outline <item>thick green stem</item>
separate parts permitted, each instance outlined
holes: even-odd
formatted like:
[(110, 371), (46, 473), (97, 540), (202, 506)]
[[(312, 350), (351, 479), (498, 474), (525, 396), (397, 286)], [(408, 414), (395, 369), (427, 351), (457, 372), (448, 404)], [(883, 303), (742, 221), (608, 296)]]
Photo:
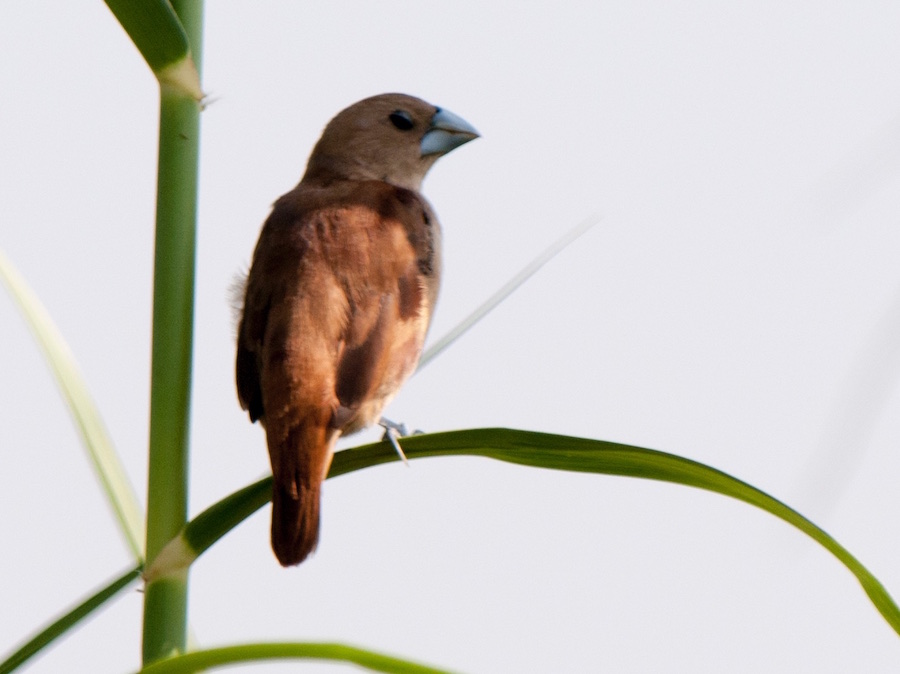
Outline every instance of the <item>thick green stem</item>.
[[(199, 107), (195, 100), (163, 89), (161, 97), (159, 161), (154, 289), (149, 476), (148, 483), (147, 558), (152, 559), (186, 522), (189, 450), (188, 446), (196, 227), (195, 228)], [(144, 663), (184, 650), (186, 639), (186, 605), (187, 587), (186, 578), (180, 583), (168, 583), (163, 587), (150, 583), (146, 589), (144, 623)]]
[(192, 338), (195, 253), (196, 165), (198, 125), (198, 107), (196, 102), (163, 91), (161, 103), (159, 171), (154, 289), (151, 396), (150, 455), (148, 505), (147, 557), (151, 559), (184, 523), (187, 509), (187, 483), (189, 407)]
[[(179, 532), (186, 522), (189, 452), (188, 448), (192, 351), (200, 104), (190, 92), (161, 80), (161, 90), (154, 285), (147, 530), (146, 559), (153, 559), (170, 539)], [(184, 651), (187, 639), (187, 573), (180, 577), (148, 582), (145, 595), (143, 643), (144, 664)], [(201, 47), (202, 1), (186, 0), (173, 3), (190, 41), (194, 63), (198, 63)]]

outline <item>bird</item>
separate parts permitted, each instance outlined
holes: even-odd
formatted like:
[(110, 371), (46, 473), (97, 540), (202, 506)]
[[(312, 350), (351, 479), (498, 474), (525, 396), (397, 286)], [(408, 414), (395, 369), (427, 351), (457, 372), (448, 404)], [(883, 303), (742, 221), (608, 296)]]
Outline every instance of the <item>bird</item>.
[(277, 560), (284, 567), (300, 564), (315, 550), (319, 539), (321, 486), (327, 475), (338, 438), (372, 425), (417, 366), (438, 293), (441, 274), (441, 228), (433, 209), (419, 191), (425, 175), (438, 158), (480, 135), (467, 121), (449, 111), (409, 95), (392, 93), (368, 97), (339, 112), (325, 127), (313, 149), (299, 185), (276, 201), (261, 230), (244, 288), (238, 328), (235, 367), (238, 400), (252, 422), (259, 421), (264, 428), (273, 475), (271, 542)]

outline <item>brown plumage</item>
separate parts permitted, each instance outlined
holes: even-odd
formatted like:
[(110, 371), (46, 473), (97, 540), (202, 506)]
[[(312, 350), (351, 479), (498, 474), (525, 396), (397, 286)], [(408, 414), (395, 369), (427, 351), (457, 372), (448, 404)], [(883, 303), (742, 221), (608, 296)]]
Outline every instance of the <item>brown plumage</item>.
[(236, 357), (237, 389), (242, 408), (265, 426), (273, 474), (272, 546), (282, 566), (299, 564), (315, 549), (318, 538), (321, 483), (327, 475), (337, 437), (373, 424), (418, 362), (438, 290), (440, 274), (440, 226), (419, 188), (427, 171), (437, 158), (478, 135), (464, 120), (416, 98), (399, 94), (387, 94), (365, 99), (342, 111), (328, 124), (311, 155), (305, 175), (297, 187), (277, 201), (260, 234), (246, 286)]

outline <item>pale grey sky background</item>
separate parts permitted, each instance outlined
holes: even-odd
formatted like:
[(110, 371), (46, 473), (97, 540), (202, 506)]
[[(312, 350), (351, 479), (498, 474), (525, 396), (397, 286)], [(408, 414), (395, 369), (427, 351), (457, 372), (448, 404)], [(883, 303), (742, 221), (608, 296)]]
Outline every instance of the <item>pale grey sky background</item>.
[[(406, 387), (389, 409), (390, 416), (431, 431), (483, 426), (508, 426), (621, 441), (676, 453), (721, 468), (787, 502), (826, 528), (900, 598), (900, 390), (900, 39), (900, 5), (883, 1), (787, 2), (298, 2), (256, 3), (215, 0), (207, 4), (204, 86), (215, 101), (203, 115), (191, 508), (192, 514), (268, 471), (263, 435), (237, 406), (232, 377), (233, 331), (227, 289), (249, 258), (270, 204), (299, 180), (310, 148), (332, 114), (362, 97), (391, 90), (418, 95), (468, 119), (484, 136), (439, 161), (424, 184), (445, 229), (445, 278), (431, 337), (443, 334), (564, 231), (594, 212), (603, 220)], [(261, 640), (339, 640), (465, 672), (895, 672), (900, 666), (900, 641), (842, 565), (797, 531), (751, 506), (697, 490), (630, 479), (539, 471), (471, 458), (393, 464), (326, 483), (320, 549), (312, 560), (293, 570), (280, 569), (268, 547), (269, 508), (264, 508), (201, 558), (191, 574), (190, 622), (202, 646)], [(154, 79), (101, 0), (6, 0), (0, 11), (0, 245), (38, 293), (70, 343), (138, 491), (145, 489), (157, 92)], [(6, 651), (57, 612), (128, 566), (129, 559), (50, 376), (10, 299), (0, 292), (0, 541), (0, 652)], [(25, 670), (31, 672), (126, 672), (138, 668), (141, 595), (134, 590)], [(341, 667), (294, 663), (251, 667), (254, 672), (343, 672)]]

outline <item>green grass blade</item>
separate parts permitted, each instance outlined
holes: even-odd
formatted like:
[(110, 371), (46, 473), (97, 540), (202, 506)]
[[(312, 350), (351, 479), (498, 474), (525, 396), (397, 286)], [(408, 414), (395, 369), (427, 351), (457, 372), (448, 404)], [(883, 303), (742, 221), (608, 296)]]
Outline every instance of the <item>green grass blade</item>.
[(9, 674), (25, 663), (29, 659), (73, 627), (123, 590), (130, 586), (140, 575), (143, 566), (139, 565), (125, 573), (77, 605), (60, 618), (41, 631), (0, 663), (0, 674)]
[(142, 512), (135, 493), (110, 439), (97, 408), (89, 393), (85, 382), (70, 350), (46, 310), (18, 272), (0, 249), (0, 279), (4, 282), (41, 349), (67, 404), (100, 483), (114, 512), (116, 520), (135, 561), (143, 561), (144, 525)]
[(544, 265), (570, 244), (595, 225), (600, 220), (596, 217), (592, 217), (585, 220), (555, 242), (527, 265), (503, 286), (477, 308), (455, 327), (424, 351), (417, 366), (417, 370), (421, 369), (463, 335), (530, 278)]
[(196, 101), (202, 98), (198, 70), (192, 60), (189, 39), (181, 21), (168, 0), (106, 0), (106, 4), (124, 29), (161, 83), (189, 93)]
[[(824, 531), (785, 504), (754, 487), (723, 472), (692, 460), (659, 451), (611, 442), (508, 429), (473, 429), (452, 432), (412, 436), (403, 439), (403, 449), (409, 459), (439, 456), (472, 455), (535, 467), (652, 479), (704, 489), (740, 500), (767, 511), (805, 533), (830, 552), (853, 573), (876, 608), (896, 632), (900, 635), (900, 610), (880, 582), (848, 551)], [(149, 568), (148, 573), (163, 575), (181, 573), (195, 558), (238, 523), (269, 501), (271, 489), (271, 478), (265, 478), (239, 491), (208, 509), (187, 525), (181, 535), (170, 543), (172, 568)], [(330, 478), (364, 468), (400, 460), (389, 441), (336, 452), (329, 474)]]
[(259, 643), (196, 651), (150, 664), (141, 669), (139, 674), (190, 674), (207, 668), (277, 659), (314, 659), (355, 664), (373, 671), (397, 674), (449, 674), (442, 670), (386, 655), (343, 644), (329, 643)]
[(185, 57), (190, 50), (187, 36), (170, 3), (166, 0), (145, 0), (138, 2), (131, 0), (106, 0), (106, 4), (129, 36), (152, 70), (158, 72)]

